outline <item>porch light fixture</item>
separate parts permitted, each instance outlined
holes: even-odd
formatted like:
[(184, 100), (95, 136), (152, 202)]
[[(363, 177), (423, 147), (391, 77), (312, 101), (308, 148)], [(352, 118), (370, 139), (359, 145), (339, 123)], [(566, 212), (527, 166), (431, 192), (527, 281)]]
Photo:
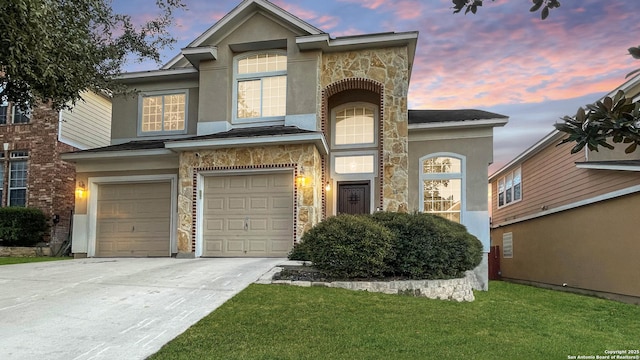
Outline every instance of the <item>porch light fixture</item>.
[(332, 190), (331, 189), (331, 185), (328, 181), (325, 186), (325, 190), (328, 191)]
[(84, 198), (86, 192), (86, 188), (84, 183), (83, 181), (79, 181), (76, 188), (75, 193), (76, 197), (80, 199)]
[(302, 187), (306, 185), (307, 180), (305, 176), (303, 175), (298, 175), (296, 178), (296, 184), (298, 187)]

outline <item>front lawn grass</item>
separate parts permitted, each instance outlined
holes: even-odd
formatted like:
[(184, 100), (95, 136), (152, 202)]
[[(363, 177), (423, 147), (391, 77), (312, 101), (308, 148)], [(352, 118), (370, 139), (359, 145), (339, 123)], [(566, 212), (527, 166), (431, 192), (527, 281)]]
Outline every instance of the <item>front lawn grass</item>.
[(326, 288), (265, 285), (252, 285), (166, 345), (149, 359), (567, 359), (569, 355), (604, 355), (606, 350), (640, 349), (640, 307), (601, 299), (502, 282), (490, 282), (490, 292), (475, 292), (476, 302), (463, 303)]
[(73, 259), (70, 257), (46, 257), (0, 257), (0, 265), (7, 265), (25, 263), (38, 262), (53, 261)]

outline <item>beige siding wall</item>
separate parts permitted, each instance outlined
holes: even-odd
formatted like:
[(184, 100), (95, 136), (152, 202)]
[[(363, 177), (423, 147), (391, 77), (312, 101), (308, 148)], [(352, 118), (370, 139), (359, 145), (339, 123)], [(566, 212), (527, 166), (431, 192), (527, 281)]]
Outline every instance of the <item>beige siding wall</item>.
[[(584, 161), (584, 152), (570, 155), (571, 143), (556, 147), (554, 143), (521, 164), (522, 174), (522, 200), (498, 209), (497, 192), (497, 185), (499, 177), (493, 179), (491, 183), (492, 209), (492, 225), (496, 226), (507, 221), (538, 213), (544, 210), (551, 210), (558, 207), (636, 185), (640, 185), (640, 176), (635, 172), (583, 169), (578, 169), (574, 163)], [(509, 169), (510, 170), (516, 169), (517, 165)]]
[(67, 144), (83, 150), (85, 149), (106, 146), (110, 144), (111, 128), (111, 101), (103, 96), (90, 92), (85, 92), (81, 94), (83, 100), (78, 101), (72, 110), (63, 110), (61, 113), (62, 121), (60, 125), (60, 141)]
[[(565, 283), (571, 288), (640, 297), (640, 242), (637, 235), (637, 223), (630, 220), (640, 206), (640, 193), (629, 195), (495, 229), (491, 231), (492, 245), (500, 245), (501, 269), (503, 278), (521, 280), (561, 286)], [(513, 258), (502, 258), (502, 245), (503, 234), (510, 232), (513, 238)]]

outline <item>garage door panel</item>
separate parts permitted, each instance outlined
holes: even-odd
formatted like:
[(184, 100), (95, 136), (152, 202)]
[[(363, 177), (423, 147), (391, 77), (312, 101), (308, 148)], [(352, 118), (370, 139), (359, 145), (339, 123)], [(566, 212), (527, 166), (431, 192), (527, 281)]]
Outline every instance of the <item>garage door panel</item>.
[(96, 231), (96, 256), (113, 257), (170, 256), (171, 212), (171, 182), (159, 182), (157, 183), (134, 183), (100, 184), (98, 188)]
[[(214, 177), (208, 177), (204, 179), (203, 237), (203, 256), (224, 256), (228, 257), (245, 256), (266, 256), (281, 257), (286, 256), (293, 244), (293, 174), (289, 173), (241, 175)], [(223, 225), (214, 228), (208, 224), (222, 219)], [(216, 205), (223, 203), (222, 207)]]

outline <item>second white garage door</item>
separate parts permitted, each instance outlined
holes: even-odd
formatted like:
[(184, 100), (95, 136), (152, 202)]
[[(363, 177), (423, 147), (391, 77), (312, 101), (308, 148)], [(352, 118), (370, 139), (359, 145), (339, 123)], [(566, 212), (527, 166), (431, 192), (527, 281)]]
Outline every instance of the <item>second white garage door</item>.
[(141, 257), (170, 256), (171, 208), (171, 184), (167, 182), (147, 183), (105, 184), (98, 185), (97, 215), (96, 224), (96, 257)]
[(203, 242), (203, 256), (214, 257), (286, 257), (293, 244), (293, 177), (291, 173), (277, 173), (273, 174), (263, 174), (205, 177), (204, 181), (202, 238)]

